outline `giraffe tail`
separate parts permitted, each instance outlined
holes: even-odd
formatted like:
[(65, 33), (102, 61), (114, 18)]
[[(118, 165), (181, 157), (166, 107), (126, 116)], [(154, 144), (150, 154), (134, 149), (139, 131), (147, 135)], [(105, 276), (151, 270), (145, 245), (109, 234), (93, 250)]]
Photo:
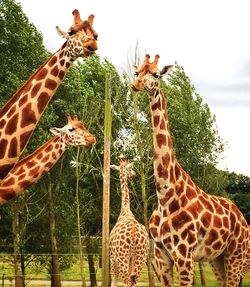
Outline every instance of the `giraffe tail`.
[(137, 276), (135, 275), (130, 275), (131, 283), (130, 287), (131, 286), (132, 287), (133, 285), (134, 287), (137, 281)]
[(135, 256), (134, 252), (132, 252), (130, 260), (130, 283), (129, 287), (131, 287), (135, 286), (135, 285), (137, 281), (137, 277), (138, 277), (135, 273)]

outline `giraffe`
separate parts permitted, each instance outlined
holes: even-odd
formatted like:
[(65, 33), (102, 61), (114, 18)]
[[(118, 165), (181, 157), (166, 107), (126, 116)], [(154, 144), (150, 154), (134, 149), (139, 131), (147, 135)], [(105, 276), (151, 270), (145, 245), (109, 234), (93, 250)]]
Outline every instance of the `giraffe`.
[(240, 283), (249, 237), (247, 222), (235, 204), (228, 199), (207, 194), (196, 185), (178, 162), (174, 153), (166, 106), (166, 99), (160, 85), (160, 80), (164, 74), (170, 73), (173, 66), (166, 66), (160, 71), (157, 66), (159, 57), (158, 54), (152, 63), (149, 62), (149, 55), (147, 55), (144, 64), (144, 68), (137, 70), (137, 76), (131, 88), (136, 92), (145, 91), (149, 94), (153, 137), (153, 146), (154, 152), (153, 165), (158, 205), (151, 217), (149, 223), (150, 233), (154, 240), (154, 254), (161, 279), (161, 286), (173, 286), (173, 267), (175, 265), (179, 279), (179, 286), (192, 286), (194, 261), (209, 261), (218, 281), (222, 287), (238, 287)]
[(0, 180), (4, 179), (18, 161), (20, 156), (25, 148), (34, 130), (49, 102), (64, 78), (70, 67), (77, 57), (87, 57), (95, 53), (97, 49), (97, 34), (92, 26), (94, 15), (90, 15), (87, 21), (82, 21), (79, 12), (76, 8), (73, 12), (74, 18), (74, 22), (68, 33), (62, 31), (57, 27), (59, 34), (67, 39), (60, 49), (55, 53), (43, 64), (38, 68), (24, 84), (2, 108), (0, 111)]
[(246, 261), (245, 261), (243, 273), (242, 278), (242, 280), (250, 269), (250, 226), (248, 226), (249, 234), (249, 238), (248, 247), (246, 255)]
[(80, 146), (91, 147), (96, 141), (95, 137), (86, 129), (82, 122), (78, 120), (77, 116), (72, 117), (67, 114), (68, 124), (61, 128), (51, 128), (50, 130), (54, 136), (30, 155), (18, 162), (1, 182), (0, 187), (0, 205), (4, 204), (12, 198), (17, 196), (27, 188), (35, 183), (50, 170), (63, 154), (68, 146)]
[(115, 225), (111, 231), (110, 236), (110, 258), (112, 278), (112, 287), (116, 287), (118, 278), (122, 277), (125, 286), (135, 286), (139, 276), (146, 261), (149, 251), (149, 237), (146, 228), (136, 220), (130, 208), (130, 199), (128, 185), (128, 177), (134, 176), (133, 163), (122, 157), (120, 157), (120, 166), (111, 165), (110, 168), (120, 171), (120, 181), (122, 194), (121, 209), (120, 214)]

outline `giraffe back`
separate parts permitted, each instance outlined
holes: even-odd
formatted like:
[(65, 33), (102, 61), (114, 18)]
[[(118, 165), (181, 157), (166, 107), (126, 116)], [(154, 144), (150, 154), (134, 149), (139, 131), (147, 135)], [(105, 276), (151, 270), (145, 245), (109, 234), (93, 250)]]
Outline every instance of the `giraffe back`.
[(134, 286), (136, 283), (148, 256), (149, 248), (149, 240), (148, 233), (145, 227), (137, 221), (130, 208), (130, 203), (128, 185), (127, 180), (129, 176), (135, 175), (132, 164), (126, 159), (120, 157), (120, 166), (115, 168), (120, 171), (120, 181), (122, 192), (122, 196), (121, 211), (116, 223), (110, 234), (110, 259), (112, 275), (112, 286), (117, 286), (117, 282), (118, 278), (122, 278), (125, 286)]

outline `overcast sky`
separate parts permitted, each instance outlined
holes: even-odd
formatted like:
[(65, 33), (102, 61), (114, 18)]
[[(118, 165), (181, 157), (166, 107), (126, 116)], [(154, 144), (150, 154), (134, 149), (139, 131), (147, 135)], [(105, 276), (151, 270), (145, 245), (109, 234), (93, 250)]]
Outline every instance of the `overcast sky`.
[(250, 5), (249, 0), (181, 0), (156, 0), (152, 1), (144, 0), (105, 0), (93, 0), (89, 1), (77, 0), (18, 0), (29, 19), (43, 35), (46, 48), (53, 53), (65, 42), (56, 34), (55, 25), (66, 31), (73, 23), (72, 12), (76, 7), (80, 12), (82, 19), (86, 19), (90, 14), (95, 14), (94, 27), (99, 35), (98, 41), (99, 45), (98, 53), (102, 58), (106, 58), (110, 61), (120, 70), (126, 66), (128, 56), (133, 52), (137, 41), (142, 54), (148, 53), (153, 57), (156, 53), (161, 55), (159, 67), (176, 62), (183, 66), (186, 73), (190, 78), (198, 93), (202, 96), (204, 103), (208, 103), (212, 113), (215, 114), (220, 135), (227, 144), (223, 159), (218, 167), (250, 176), (250, 154), (249, 147), (250, 135), (249, 131), (250, 115), (250, 19), (249, 15)]

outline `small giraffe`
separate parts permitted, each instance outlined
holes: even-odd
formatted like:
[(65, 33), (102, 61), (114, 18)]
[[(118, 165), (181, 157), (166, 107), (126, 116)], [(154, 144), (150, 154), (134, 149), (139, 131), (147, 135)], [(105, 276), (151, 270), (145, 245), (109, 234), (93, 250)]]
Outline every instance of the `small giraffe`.
[(72, 118), (67, 114), (68, 124), (61, 128), (53, 128), (50, 130), (55, 136), (52, 138), (30, 155), (17, 163), (8, 174), (0, 183), (0, 205), (5, 203), (22, 192), (27, 188), (37, 182), (42, 176), (46, 174), (59, 159), (62, 155), (68, 146), (80, 146), (91, 147), (96, 141), (95, 137), (89, 133), (89, 132), (84, 126), (82, 122), (78, 120), (77, 115)]
[(150, 99), (151, 117), (152, 122), (154, 155), (153, 163), (158, 202), (158, 206), (151, 216), (149, 224), (150, 232), (154, 240), (154, 252), (161, 279), (161, 286), (173, 286), (173, 264), (177, 270), (180, 286), (192, 286), (194, 261), (209, 261), (220, 284), (224, 287), (238, 287), (242, 275), (249, 238), (248, 226), (244, 217), (236, 205), (226, 198), (210, 195), (201, 190), (179, 164), (174, 153), (170, 131), (165, 97), (160, 85), (160, 78), (171, 70), (173, 66), (165, 66), (161, 72), (157, 67), (159, 54), (152, 63), (147, 64), (144, 69), (139, 71), (132, 87), (134, 91), (147, 91)]
[(111, 165), (110, 168), (120, 171), (120, 181), (122, 194), (121, 209), (118, 219), (110, 234), (110, 256), (112, 279), (112, 287), (116, 287), (118, 278), (121, 277), (126, 287), (135, 286), (139, 276), (146, 261), (149, 251), (149, 237), (146, 228), (136, 220), (130, 208), (130, 199), (127, 178), (135, 175), (133, 168), (133, 163), (132, 163), (120, 156), (120, 166)]
[[(97, 49), (97, 34), (92, 27), (94, 15), (90, 15), (88, 21), (81, 21), (78, 10), (74, 10), (73, 13), (75, 21), (71, 28), (69, 33), (62, 33), (68, 39), (59, 50), (55, 53), (43, 64), (39, 68), (0, 110), (0, 180), (4, 179), (8, 173), (18, 161), (43, 113), (52, 97), (65, 76), (74, 60), (80, 56), (87, 57), (95, 53)], [(62, 35), (61, 30), (57, 27), (58, 32)]]

